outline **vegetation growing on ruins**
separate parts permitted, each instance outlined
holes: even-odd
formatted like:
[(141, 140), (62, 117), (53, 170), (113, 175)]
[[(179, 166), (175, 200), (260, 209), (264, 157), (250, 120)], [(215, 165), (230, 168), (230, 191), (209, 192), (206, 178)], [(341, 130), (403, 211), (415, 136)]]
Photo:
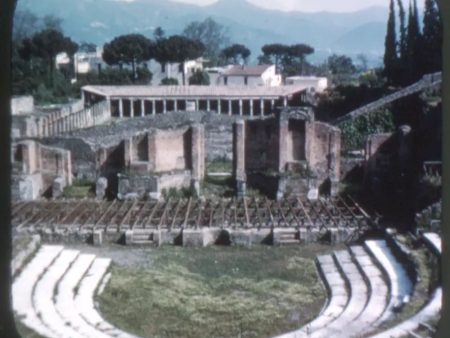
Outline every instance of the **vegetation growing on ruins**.
[[(317, 280), (313, 257), (320, 252), (328, 251), (330, 247), (318, 245), (309, 245), (301, 247), (284, 247), (276, 248), (261, 246), (251, 248), (235, 247), (182, 248), (170, 247), (162, 247), (157, 250), (148, 251), (149, 268), (143, 269), (139, 266), (121, 266), (116, 264), (112, 268), (112, 278), (99, 299), (100, 309), (107, 320), (128, 331), (147, 337), (159, 336), (164, 337), (268, 337), (297, 328), (311, 319), (319, 312), (325, 299), (325, 290)], [(301, 277), (302, 283), (297, 283)]]
[(363, 115), (351, 120), (341, 123), (340, 128), (342, 132), (342, 145), (341, 150), (345, 152), (350, 150), (363, 149), (366, 137), (371, 134), (390, 132), (394, 131), (394, 123), (392, 113), (389, 109), (385, 108), (372, 113)]
[(63, 193), (63, 197), (68, 198), (74, 198), (78, 199), (90, 197), (91, 198), (95, 197), (95, 183), (89, 180), (85, 179), (75, 179), (72, 184), (72, 185), (65, 188), (64, 189)]

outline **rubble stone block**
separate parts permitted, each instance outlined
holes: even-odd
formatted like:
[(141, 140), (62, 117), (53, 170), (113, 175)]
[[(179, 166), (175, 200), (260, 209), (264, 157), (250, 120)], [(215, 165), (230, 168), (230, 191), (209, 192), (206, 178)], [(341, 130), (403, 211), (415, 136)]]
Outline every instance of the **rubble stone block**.
[(93, 233), (93, 244), (96, 245), (102, 245), (103, 241), (103, 230), (99, 229), (100, 230), (95, 230)]
[(108, 182), (106, 178), (105, 177), (101, 177), (97, 180), (96, 185), (96, 198), (99, 200), (103, 200), (105, 196), (106, 190), (108, 186)]
[(64, 178), (59, 176), (53, 180), (52, 187), (52, 196), (53, 198), (57, 198), (61, 196), (63, 193), (65, 186), (66, 186)]

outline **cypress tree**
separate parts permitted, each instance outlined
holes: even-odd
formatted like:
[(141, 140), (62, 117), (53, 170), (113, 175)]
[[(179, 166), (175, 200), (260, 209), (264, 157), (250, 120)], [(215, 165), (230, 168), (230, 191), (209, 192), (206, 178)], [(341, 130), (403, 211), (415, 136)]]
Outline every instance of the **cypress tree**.
[(394, 1), (392, 0), (390, 2), (390, 9), (389, 16), (387, 24), (387, 31), (385, 39), (384, 69), (385, 75), (390, 83), (394, 83), (397, 76), (397, 67), (398, 59), (396, 50), (397, 42), (396, 37), (396, 33), (395, 14)]
[(413, 82), (419, 78), (422, 73), (420, 66), (421, 62), (420, 61), (421, 57), (420, 54), (420, 33), (418, 17), (417, 4), (415, 0), (413, 5), (409, 4), (409, 11), (407, 33), (407, 54), (406, 58), (407, 72), (407, 83)]
[(402, 1), (403, 0), (397, 0), (397, 2), (399, 9), (399, 15), (400, 25), (399, 30), (400, 34), (399, 49), (400, 61), (403, 62), (406, 60), (407, 39), (406, 26), (406, 15)]
[(425, 0), (425, 5), (423, 21), (422, 52), (422, 68), (424, 73), (429, 73), (442, 70), (442, 22), (438, 8), (435, 0)]

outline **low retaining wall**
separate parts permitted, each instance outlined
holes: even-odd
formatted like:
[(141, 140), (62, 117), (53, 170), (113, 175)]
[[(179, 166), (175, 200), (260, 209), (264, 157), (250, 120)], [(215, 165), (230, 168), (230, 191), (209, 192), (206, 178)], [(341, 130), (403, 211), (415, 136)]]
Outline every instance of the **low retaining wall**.
[(12, 259), (11, 264), (11, 272), (12, 276), (14, 276), (19, 273), (22, 268), (23, 268), (24, 264), (28, 259), (30, 256), (34, 254), (39, 247), (41, 242), (41, 237), (38, 235), (33, 235), (31, 241), (30, 241), (25, 249), (17, 253), (17, 255)]

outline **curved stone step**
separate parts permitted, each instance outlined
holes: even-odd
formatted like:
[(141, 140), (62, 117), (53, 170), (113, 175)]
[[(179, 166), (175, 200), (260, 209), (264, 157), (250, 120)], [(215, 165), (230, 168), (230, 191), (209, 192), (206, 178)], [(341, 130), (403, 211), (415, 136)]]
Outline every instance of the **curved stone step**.
[[(368, 284), (369, 292), (369, 298), (365, 308), (357, 318), (358, 325), (364, 328), (358, 332), (361, 335), (376, 328), (377, 322), (384, 312), (388, 304), (389, 290), (388, 286), (383, 278), (383, 272), (374, 263), (371, 257), (367, 253), (362, 246), (351, 246), (350, 251), (354, 260), (358, 266)], [(353, 328), (348, 328), (351, 333)]]
[(373, 257), (377, 260), (379, 265), (385, 272), (389, 279), (390, 295), (390, 299), (384, 313), (379, 319), (378, 323), (388, 320), (392, 317), (394, 311), (406, 302), (408, 302), (413, 290), (413, 284), (408, 275), (407, 271), (397, 259), (388, 245), (385, 240), (367, 240), (364, 245)]
[(328, 290), (329, 296), (328, 300), (320, 314), (315, 319), (298, 330), (287, 333), (280, 336), (277, 338), (292, 338), (309, 337), (311, 333), (321, 329), (336, 319), (344, 310), (349, 300), (349, 295), (347, 290), (346, 283), (336, 265), (336, 263), (331, 255), (316, 256), (317, 266), (324, 284)]
[(104, 334), (90, 325), (81, 317), (79, 312), (73, 310), (76, 309), (74, 298), (78, 284), (92, 264), (96, 256), (92, 254), (81, 254), (66, 273), (57, 286), (57, 294), (55, 303), (56, 309), (64, 322), (73, 329), (85, 337), (106, 338), (110, 336)]
[[(414, 315), (401, 323), (391, 328), (376, 335), (372, 336), (372, 338), (389, 338), (402, 337), (410, 335), (421, 326), (433, 319), (434, 319), (439, 315), (442, 305), (442, 288), (438, 286), (433, 293), (431, 298), (423, 308)], [(434, 233), (427, 233), (423, 235), (424, 239), (434, 252), (440, 256), (441, 250), (441, 239), (439, 235)]]
[(442, 251), (441, 240), (439, 234), (430, 232), (429, 233), (425, 233), (422, 235), (424, 239), (427, 244), (432, 250), (436, 255), (440, 256)]
[(33, 302), (35, 310), (41, 320), (53, 334), (52, 337), (69, 338), (81, 338), (82, 336), (77, 332), (67, 326), (59, 315), (54, 305), (53, 299), (56, 295), (55, 292), (57, 283), (77, 257), (79, 255), (79, 251), (71, 250), (63, 250), (61, 253), (36, 284), (33, 294)]
[(415, 330), (420, 327), (421, 323), (429, 321), (439, 315), (441, 309), (442, 303), (442, 288), (438, 287), (434, 292), (430, 300), (425, 307), (413, 316), (396, 326), (390, 329), (373, 336), (370, 338), (389, 338), (404, 337)]
[(359, 332), (363, 331), (366, 327), (366, 323), (360, 323), (357, 319), (365, 308), (368, 300), (369, 290), (367, 285), (363, 277), (355, 263), (354, 263), (350, 254), (347, 250), (343, 250), (339, 251), (335, 251), (333, 255), (338, 267), (343, 273), (344, 277), (347, 281), (350, 291), (350, 298), (343, 312), (333, 321), (328, 325), (322, 329), (313, 333), (310, 337), (346, 337), (359, 336)]
[(34, 287), (46, 270), (60, 254), (63, 250), (63, 246), (54, 246), (42, 245), (32, 260), (15, 280), (12, 287), (12, 292), (13, 308), (21, 321), (27, 326), (41, 335), (48, 337), (52, 337), (54, 333), (44, 325), (35, 311), (33, 303), (33, 295)]
[(95, 306), (94, 301), (95, 291), (105, 275), (112, 260), (105, 258), (96, 258), (92, 264), (84, 277), (79, 284), (78, 292), (74, 300), (76, 309), (84, 320), (93, 327), (112, 337), (123, 338), (137, 338), (137, 337), (129, 334), (118, 329), (103, 319), (98, 312)]

